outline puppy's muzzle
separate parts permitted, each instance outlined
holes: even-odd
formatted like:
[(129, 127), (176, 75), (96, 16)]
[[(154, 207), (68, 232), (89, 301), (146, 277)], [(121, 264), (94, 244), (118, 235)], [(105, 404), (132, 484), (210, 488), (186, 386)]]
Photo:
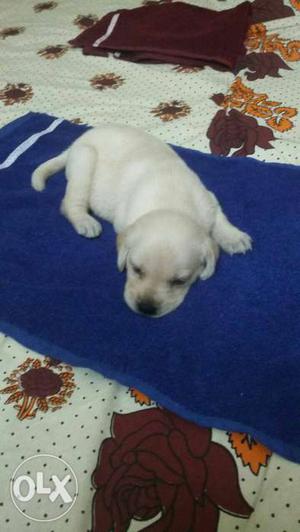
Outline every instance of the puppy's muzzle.
[(142, 299), (144, 300), (139, 300), (137, 303), (137, 310), (141, 313), (146, 315), (153, 316), (157, 315), (159, 311), (159, 307), (152, 301), (154, 300), (146, 299)]

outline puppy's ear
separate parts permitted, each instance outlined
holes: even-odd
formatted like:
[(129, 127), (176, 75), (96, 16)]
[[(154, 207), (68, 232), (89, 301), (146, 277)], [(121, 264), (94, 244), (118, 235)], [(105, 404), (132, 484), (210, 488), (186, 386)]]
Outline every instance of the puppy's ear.
[(215, 241), (211, 238), (207, 237), (203, 243), (202, 250), (202, 266), (200, 271), (199, 276), (201, 280), (205, 280), (209, 278), (213, 275), (215, 271), (216, 265), (219, 255), (219, 247)]
[(119, 271), (123, 271), (125, 267), (128, 253), (128, 249), (126, 241), (126, 231), (123, 232), (118, 234), (117, 237), (117, 251), (118, 253), (117, 264)]

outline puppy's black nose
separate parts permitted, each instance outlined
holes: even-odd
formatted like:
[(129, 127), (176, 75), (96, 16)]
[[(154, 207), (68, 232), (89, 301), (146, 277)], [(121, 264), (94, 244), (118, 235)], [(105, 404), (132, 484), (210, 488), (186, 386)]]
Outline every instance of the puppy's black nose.
[(154, 315), (156, 314), (158, 310), (157, 306), (152, 302), (154, 301), (146, 300), (141, 300), (137, 305), (138, 311), (144, 314), (149, 315)]

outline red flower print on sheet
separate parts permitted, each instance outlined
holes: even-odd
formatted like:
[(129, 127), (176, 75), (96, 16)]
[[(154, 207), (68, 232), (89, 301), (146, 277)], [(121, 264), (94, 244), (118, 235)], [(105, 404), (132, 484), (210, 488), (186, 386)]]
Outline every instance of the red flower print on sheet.
[[(271, 141), (276, 140), (272, 130), (278, 131), (284, 133), (294, 127), (293, 119), (298, 113), (297, 109), (293, 107), (282, 106), (282, 102), (270, 100), (268, 94), (264, 93), (255, 93), (253, 89), (245, 85), (240, 77), (237, 77), (232, 84), (229, 91), (226, 95), (221, 93), (213, 95), (211, 99), (221, 108), (213, 118), (207, 131), (207, 136), (210, 141), (210, 148), (212, 153), (220, 155), (246, 156), (255, 152), (256, 146), (265, 149), (273, 148)], [(265, 121), (266, 125), (270, 127), (260, 125), (257, 118)], [(239, 148), (237, 151), (231, 152), (231, 150)]]
[(4, 103), (5, 106), (12, 105), (16, 103), (25, 103), (33, 97), (33, 91), (32, 87), (28, 84), (24, 83), (18, 83), (16, 84), (8, 83), (4, 88), (0, 90), (0, 98)]
[(25, 27), (8, 27), (1, 30), (0, 31), (0, 36), (3, 40), (7, 38), (7, 37), (19, 35), (25, 31)]
[(106, 89), (116, 89), (120, 87), (124, 83), (124, 79), (120, 76), (119, 76), (114, 73), (105, 73), (107, 74), (96, 75), (90, 80), (90, 84), (96, 89), (102, 91)]
[(35, 4), (33, 8), (36, 13), (39, 13), (44, 11), (51, 10), (57, 7), (58, 3), (54, 1), (50, 1), (46, 2), (41, 2), (37, 4)]
[(151, 113), (156, 117), (160, 118), (164, 122), (168, 122), (177, 119), (185, 117), (192, 111), (189, 105), (182, 101), (174, 100), (170, 102), (164, 102), (160, 103), (157, 107), (151, 110)]
[[(228, 114), (223, 110), (218, 111), (212, 121), (207, 132), (207, 136), (210, 141), (210, 148), (212, 153), (218, 155), (246, 156), (254, 153), (256, 146), (266, 149), (274, 148), (269, 142), (275, 139), (272, 130), (264, 126), (260, 126), (255, 118), (249, 117), (234, 109), (231, 109)], [(240, 148), (231, 153), (231, 149)]]
[(54, 411), (60, 408), (67, 403), (67, 399), (72, 395), (75, 387), (74, 378), (74, 373), (72, 367), (64, 364), (49, 357), (42, 359), (28, 357), (25, 361), (16, 368), (5, 380), (8, 385), (4, 388), (0, 390), (1, 394), (10, 394), (5, 404), (13, 404), (18, 411), (17, 416), (19, 420), (30, 419), (34, 418), (39, 410), (43, 412)]
[(98, 21), (98, 17), (95, 15), (90, 14), (88, 15), (78, 15), (73, 22), (74, 22), (75, 26), (76, 24), (80, 29), (84, 30), (92, 26)]
[(235, 516), (247, 518), (253, 510), (242, 496), (239, 486), (237, 468), (229, 451), (221, 445), (211, 441), (211, 431), (184, 420), (165, 410), (158, 408), (152, 408), (127, 414), (114, 414), (111, 429), (112, 436), (102, 442), (96, 468), (93, 474), (93, 481), (96, 491), (93, 502), (93, 532), (126, 532), (133, 518), (142, 521), (157, 518), (152, 524), (145, 524), (147, 532), (181, 531), (198, 532), (202, 530), (206, 532), (216, 532), (221, 510)]
[(262, 79), (267, 76), (274, 77), (281, 77), (281, 74), (279, 73), (279, 69), (292, 70), (290, 66), (285, 63), (277, 54), (272, 52), (260, 53), (251, 52), (243, 57), (238, 63), (236, 71), (238, 72), (244, 69), (248, 69), (244, 73), (246, 77), (249, 81), (254, 81), (257, 79)]
[(69, 48), (69, 46), (63, 45), (51, 45), (39, 50), (37, 54), (47, 59), (55, 59), (60, 57), (64, 55)]

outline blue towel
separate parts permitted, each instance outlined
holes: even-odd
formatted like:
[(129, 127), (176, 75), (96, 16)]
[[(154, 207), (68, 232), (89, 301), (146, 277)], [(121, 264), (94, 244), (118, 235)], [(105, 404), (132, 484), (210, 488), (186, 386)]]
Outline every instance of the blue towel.
[[(58, 213), (65, 186), (63, 173), (53, 176), (43, 194), (36, 193), (30, 186), (31, 173), (38, 164), (60, 152), (87, 128), (31, 112), (0, 130), (0, 258), (0, 329), (34, 350), (79, 365), (92, 368), (127, 385), (137, 387), (169, 409), (200, 424), (232, 431), (246, 432), (287, 458), (300, 462), (300, 424), (299, 415), (300, 393), (299, 296), (300, 278), (300, 170), (297, 166), (264, 163), (248, 158), (221, 158), (182, 148), (174, 148), (189, 166), (202, 176), (204, 182), (217, 196), (231, 221), (250, 234), (254, 241), (253, 251), (243, 256), (222, 255), (215, 275), (206, 282), (198, 282), (193, 286), (184, 303), (173, 313), (155, 320), (135, 314), (125, 304), (122, 297), (125, 275), (118, 272), (116, 266), (115, 236), (111, 224), (103, 223), (104, 230), (100, 239), (90, 240), (78, 236), (66, 219)], [(41, 137), (33, 136), (38, 132), (44, 132)]]

